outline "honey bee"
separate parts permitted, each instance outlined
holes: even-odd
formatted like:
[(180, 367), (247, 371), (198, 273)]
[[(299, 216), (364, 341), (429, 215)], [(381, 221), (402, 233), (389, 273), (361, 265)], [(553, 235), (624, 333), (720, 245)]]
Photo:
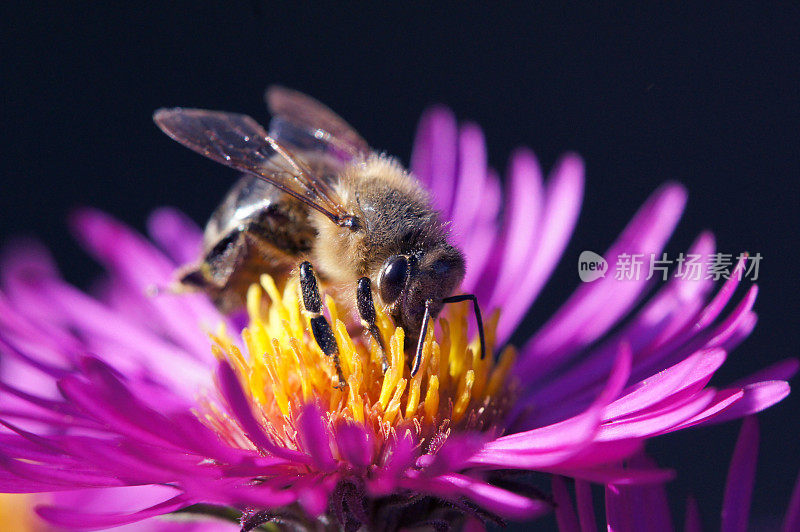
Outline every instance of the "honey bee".
[(154, 123), (171, 138), (202, 155), (244, 173), (216, 209), (205, 227), (202, 255), (197, 263), (184, 267), (179, 274), (180, 285), (205, 290), (224, 313), (242, 308), (247, 288), (267, 272), (280, 283), (298, 272), (303, 305), (309, 314), (313, 336), (324, 353), (335, 358), (340, 387), (344, 385), (336, 343), (329, 323), (323, 315), (317, 278), (351, 309), (354, 302), (364, 326), (382, 350), (384, 372), (388, 366), (384, 344), (376, 323), (373, 288), (387, 314), (412, 337), (417, 339), (411, 374), (418, 372), (428, 322), (437, 316), (445, 303), (472, 300), (478, 322), (482, 356), (485, 352), (483, 328), (476, 297), (470, 294), (454, 295), (466, 273), (463, 252), (448, 242), (448, 230), (423, 187), (396, 159), (375, 152), (349, 124), (321, 103), (299, 92), (276, 86), (266, 90), (266, 102), (273, 117), (268, 132), (248, 115), (186, 108), (160, 109), (154, 113)]

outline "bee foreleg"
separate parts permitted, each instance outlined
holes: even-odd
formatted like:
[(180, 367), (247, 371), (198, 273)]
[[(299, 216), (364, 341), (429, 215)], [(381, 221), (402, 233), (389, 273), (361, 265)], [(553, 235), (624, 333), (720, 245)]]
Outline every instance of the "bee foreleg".
[(311, 315), (310, 322), (312, 333), (319, 347), (326, 356), (332, 357), (337, 371), (338, 381), (336, 388), (343, 388), (346, 384), (339, 358), (339, 351), (331, 325), (322, 313), (321, 298), (315, 273), (309, 261), (304, 261), (300, 266), (300, 285), (304, 308)]
[(357, 281), (356, 298), (357, 308), (362, 321), (363, 326), (367, 329), (372, 337), (376, 342), (380, 350), (382, 358), (382, 370), (385, 374), (389, 367), (389, 362), (387, 358), (386, 351), (382, 335), (376, 323), (376, 313), (371, 290), (371, 280), (367, 277), (362, 277)]

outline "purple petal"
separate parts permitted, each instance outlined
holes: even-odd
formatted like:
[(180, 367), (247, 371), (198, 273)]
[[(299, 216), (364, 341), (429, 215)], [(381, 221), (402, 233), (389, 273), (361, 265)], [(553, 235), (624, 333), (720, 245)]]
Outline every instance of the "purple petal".
[(48, 295), (52, 304), (63, 312), (66, 323), (84, 333), (98, 351), (111, 363), (129, 365), (135, 361), (139, 367), (143, 366), (155, 373), (163, 374), (177, 388), (186, 388), (188, 397), (193, 397), (194, 391), (208, 383), (207, 365), (194, 362), (210, 363), (212, 359), (210, 346), (200, 352), (187, 351), (164, 341), (149, 331), (120, 318), (117, 313), (79, 291), (65, 284), (53, 284), (42, 285), (43, 293)]
[[(115, 487), (124, 485), (124, 480), (110, 477), (104, 474), (99, 474), (94, 471), (74, 468), (66, 469), (60, 464), (51, 465), (47, 464), (33, 464), (0, 456), (0, 466), (9, 473), (30, 483), (28, 487), (30, 492), (39, 492), (52, 491), (59, 486), (63, 489), (74, 489), (82, 487)], [(11, 486), (2, 485), (2, 491), (14, 492), (12, 481)]]
[(613, 403), (608, 406), (604, 412), (604, 420), (611, 420), (618, 417), (630, 415), (666, 400), (672, 395), (700, 383), (705, 384), (722, 364), (726, 357), (726, 353), (719, 349), (697, 353), (676, 365), (646, 380), (636, 384)]
[(502, 437), (488, 443), (468, 461), (471, 466), (485, 467), (489, 466), (515, 469), (526, 468), (531, 469), (553, 467), (564, 463), (584, 449), (595, 436), (600, 415), (607, 404), (616, 397), (627, 379), (630, 371), (631, 354), (627, 346), (622, 345), (615, 366), (603, 391), (590, 408), (580, 415), (553, 425)]
[(800, 366), (800, 360), (793, 358), (789, 358), (781, 361), (769, 366), (733, 383), (731, 386), (736, 387), (742, 387), (764, 381), (787, 381), (794, 376)]
[(592, 469), (622, 462), (643, 449), (645, 440), (641, 439), (629, 439), (625, 440), (617, 440), (602, 442), (593, 442), (568, 458), (563, 463), (558, 466), (561, 470), (570, 469)]
[(348, 423), (343, 423), (336, 427), (336, 441), (340, 456), (344, 460), (357, 467), (366, 468), (372, 463), (372, 454), (370, 438), (367, 432), (360, 425)]
[[(522, 351), (520, 373), (544, 372), (606, 332), (629, 311), (648, 284), (643, 274), (639, 280), (620, 281), (610, 274), (598, 281), (580, 286), (561, 308), (526, 345)], [(668, 239), (683, 211), (686, 199), (686, 192), (680, 185), (668, 184), (657, 190), (639, 210), (617, 241), (605, 255), (614, 261), (621, 253), (636, 254), (659, 253)]]
[(449, 500), (456, 500), (460, 497), (466, 497), (489, 511), (508, 519), (521, 520), (531, 519), (550, 511), (550, 506), (543, 501), (533, 500), (509, 491), (460, 474), (450, 474), (419, 481), (412, 479), (402, 480), (401, 485), (410, 489), (434, 494)]
[[(623, 387), (630, 376), (633, 355), (628, 344), (624, 342), (617, 346), (617, 353), (613, 367), (608, 375), (604, 391), (600, 393), (599, 397), (608, 398), (609, 402), (617, 398), (622, 389), (618, 389), (613, 397), (609, 395), (612, 381), (615, 389), (617, 385)], [(535, 411), (529, 413), (530, 409), (528, 407), (531, 403), (520, 400), (515, 406), (515, 410), (510, 418), (514, 420), (512, 427), (514, 428), (534, 426), (540, 426), (536, 423), (539, 417), (539, 413)], [(618, 381), (624, 374), (625, 380), (620, 382)], [(516, 434), (524, 434), (528, 431), (523, 431)], [(556, 419), (562, 419), (566, 416), (561, 416)], [(567, 417), (568, 420), (576, 416)], [(603, 407), (608, 406), (607, 402)], [(594, 404), (598, 404), (597, 399)], [(554, 426), (558, 426), (557, 422)]]
[(411, 158), (411, 168), (414, 173), (431, 193), (434, 206), (442, 213), (445, 219), (450, 219), (451, 213), (450, 209), (453, 196), (453, 192), (457, 179), (457, 129), (455, 117), (450, 110), (442, 106), (438, 106), (429, 109), (423, 114), (418, 127)]
[[(567, 365), (560, 375), (545, 374), (530, 384), (530, 400), (539, 406), (536, 418), (539, 424), (570, 415), (588, 403), (602, 384), (601, 376), (606, 374), (619, 341), (630, 341), (635, 357), (632, 378), (638, 380), (651, 376), (655, 372), (652, 368), (658, 363), (658, 347), (666, 342), (686, 325), (699, 310), (703, 296), (711, 287), (711, 281), (698, 282), (674, 277), (622, 330), (601, 345), (582, 356), (581, 360)], [(704, 255), (711, 253), (714, 249), (713, 238), (709, 233), (703, 233), (690, 248), (690, 253)]]
[(623, 488), (619, 486), (607, 485), (605, 488), (605, 507), (608, 532), (625, 532), (634, 531), (632, 516), (632, 510), (629, 506), (627, 499), (624, 496)]
[(594, 428), (598, 419), (605, 407), (618, 396), (630, 374), (632, 354), (627, 344), (622, 344), (619, 349), (615, 364), (609, 376), (604, 389), (591, 406), (581, 415), (553, 425), (505, 436), (487, 444), (486, 448), (494, 449), (498, 448), (557, 449), (576, 444), (585, 440), (589, 432), (594, 433)]
[[(134, 286), (139, 292), (144, 294), (154, 286), (168, 286), (172, 280), (175, 265), (140, 236), (121, 224), (100, 212), (86, 209), (75, 213), (73, 217), (73, 225), (78, 236), (90, 252), (109, 269)], [(220, 320), (219, 315), (208, 306), (192, 308), (184, 303), (185, 298), (164, 294), (151, 298), (152, 308), (169, 332), (171, 337), (189, 350), (198, 353), (206, 353), (209, 349), (208, 341), (199, 325), (204, 322), (214, 327)], [(198, 313), (193, 320), (186, 320), (187, 311), (191, 314)]]
[(452, 213), (450, 217), (455, 232), (456, 242), (463, 248), (466, 236), (480, 211), (483, 200), (483, 190), (486, 183), (487, 172), (486, 151), (483, 135), (479, 127), (473, 124), (462, 125), (458, 138), (458, 178), (453, 200)]
[(791, 532), (800, 530), (800, 475), (799, 473), (793, 489), (788, 508), (786, 512), (782, 530), (785, 532)]
[(128, 524), (151, 517), (171, 513), (193, 503), (182, 496), (176, 497), (142, 510), (129, 514), (101, 514), (81, 513), (69, 508), (63, 508), (48, 506), (40, 507), (36, 509), (38, 515), (43, 519), (54, 525), (67, 529), (96, 530)]
[(696, 329), (701, 329), (712, 323), (721, 312), (733, 295), (739, 284), (741, 279), (735, 274), (744, 267), (744, 258), (736, 266), (733, 273), (706, 308), (695, 326)]
[(295, 483), (293, 489), (299, 491), (298, 502), (307, 514), (313, 518), (317, 518), (325, 511), (328, 506), (328, 498), (337, 479), (336, 475), (328, 477), (328, 486), (326, 486), (321, 475), (307, 475), (307, 478)]
[(790, 389), (788, 383), (781, 381), (769, 381), (767, 382), (761, 382), (748, 385), (743, 388), (744, 396), (737, 402), (719, 415), (713, 418), (713, 422), (717, 423), (726, 421), (757, 413), (779, 402), (789, 395)]
[(384, 455), (384, 464), (375, 471), (375, 476), (367, 481), (368, 491), (373, 495), (385, 495), (390, 493), (395, 489), (400, 478), (408, 469), (413, 467), (416, 460), (417, 448), (417, 443), (411, 436), (411, 432), (407, 431), (390, 441)]
[(659, 411), (602, 425), (600, 432), (597, 437), (597, 441), (606, 441), (615, 439), (638, 438), (645, 438), (659, 433), (686, 421), (705, 409), (714, 399), (715, 394), (714, 390), (706, 390), (684, 404)]
[(657, 532), (673, 530), (667, 505), (666, 494), (662, 484), (650, 484), (645, 486), (621, 486), (615, 485), (606, 487), (606, 503), (608, 526), (608, 531), (629, 531), (644, 530)]
[(653, 371), (655, 362), (663, 365), (670, 364), (685, 357), (689, 353), (704, 347), (721, 347), (727, 350), (727, 346), (734, 342), (755, 323), (750, 315), (757, 291), (753, 286), (745, 297), (722, 323), (712, 329), (708, 329), (722, 312), (731, 298), (740, 281), (737, 277), (732, 275), (715, 295), (709, 303), (666, 343), (658, 348), (658, 353), (649, 356), (654, 361), (641, 369)]
[(581, 532), (596, 532), (597, 528), (592, 495), (591, 486), (588, 482), (581, 480), (576, 480), (575, 485), (576, 499), (580, 528)]
[(463, 434), (452, 434), (437, 452), (420, 456), (417, 462), (417, 466), (424, 469), (424, 474), (433, 476), (463, 469), (470, 458), (484, 446), (487, 436), (482, 434), (470, 433)]
[(466, 292), (474, 292), (482, 304), (489, 298), (492, 287), (478, 282), (484, 271), (492, 266), (494, 258), (492, 251), (497, 242), (499, 229), (496, 219), (501, 206), (501, 189), (499, 179), (496, 173), (490, 170), (487, 176), (479, 215), (466, 233), (465, 242), (462, 250), (465, 254), (467, 263), (467, 270), (461, 288)]
[(601, 484), (613, 484), (618, 486), (635, 485), (657, 483), (662, 483), (675, 479), (675, 471), (662, 469), (634, 469), (618, 467), (601, 467), (603, 468), (585, 469), (557, 469), (559, 468), (548, 469), (549, 472)]
[(520, 150), (511, 157), (510, 182), (507, 206), (503, 221), (503, 231), (493, 254), (497, 258), (489, 269), (494, 271), (484, 272), (484, 277), (481, 282), (493, 285), (493, 291), (487, 305), (489, 309), (502, 307), (511, 294), (515, 293), (519, 281), (533, 264), (533, 257), (540, 234), (540, 220), (543, 207), (544, 194), (540, 167), (533, 153), (527, 150)]
[(757, 297), (758, 287), (754, 284), (748, 291), (744, 298), (740, 301), (731, 313), (725, 320), (715, 328), (714, 334), (707, 343), (708, 346), (712, 346), (723, 345), (730, 340), (735, 333), (744, 326), (748, 334), (755, 322), (755, 317), (751, 312)]
[(199, 227), (183, 213), (176, 209), (168, 207), (163, 207), (154, 211), (147, 220), (148, 231), (153, 240), (163, 249), (176, 264), (187, 264), (198, 260), (201, 252), (202, 233)]
[(555, 504), (555, 514), (559, 532), (576, 532), (580, 530), (578, 518), (573, 507), (571, 499), (565, 482), (563, 478), (557, 475), (551, 476), (552, 492)]
[(259, 449), (267, 451), (276, 456), (303, 463), (309, 461), (309, 457), (299, 452), (284, 448), (271, 442), (262, 428), (253, 415), (250, 403), (243, 393), (238, 379), (229, 364), (225, 361), (219, 361), (216, 373), (221, 390), (230, 408), (232, 414), (240, 425), (248, 438)]
[(313, 464), (321, 471), (331, 471), (336, 467), (336, 463), (333, 457), (330, 446), (331, 438), (327, 428), (322, 418), (322, 414), (317, 406), (313, 405), (306, 405), (298, 418), (297, 422), (299, 437), (302, 442), (305, 453), (310, 456)]
[(34, 304), (41, 301), (41, 297), (37, 300), (36, 288), (42, 279), (49, 279), (60, 280), (58, 269), (49, 251), (37, 241), (22, 241), (11, 245), (3, 251), (1, 261), (2, 269), (3, 288), (12, 301), (25, 302), (19, 306), (27, 316), (38, 321), (47, 321), (53, 318), (50, 306), (44, 304)]
[(730, 408), (744, 397), (744, 392), (739, 389), (724, 389), (726, 390), (717, 391), (712, 401), (703, 411), (682, 423), (670, 428), (668, 432), (685, 429), (694, 426), (703, 424), (713, 419), (721, 413)]
[(749, 417), (744, 420), (735, 448), (728, 474), (723, 502), (721, 531), (726, 532), (745, 532), (747, 528), (750, 507), (754, 483), (759, 441), (758, 423), (754, 417)]
[(509, 293), (503, 305), (503, 319), (498, 326), (497, 337), (501, 343), (508, 338), (523, 317), (553, 271), (566, 246), (576, 223), (583, 195), (583, 182), (584, 169), (583, 162), (577, 155), (569, 154), (564, 156), (551, 173), (545, 192), (545, 204), (540, 231), (541, 237), (538, 241), (532, 259), (531, 266), (517, 284), (513, 293)]
[(687, 503), (684, 528), (685, 532), (702, 532), (702, 523), (697, 502), (695, 498), (690, 495), (687, 500)]

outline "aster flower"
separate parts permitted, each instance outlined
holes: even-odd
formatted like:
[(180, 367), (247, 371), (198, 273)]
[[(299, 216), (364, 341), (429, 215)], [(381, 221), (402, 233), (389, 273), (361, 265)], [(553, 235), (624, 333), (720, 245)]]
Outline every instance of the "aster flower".
[[(462, 290), (476, 293), (484, 308), (494, 310), (486, 326), (488, 355), (482, 360), (463, 307), (444, 311), (424, 347), (422, 369), (411, 378), (404, 355), (404, 331), (379, 314), (378, 321), (392, 365), (383, 375), (378, 351), (328, 297), (325, 309), (334, 326), (347, 387), (334, 389), (336, 371), (311, 338), (293, 280), (279, 288), (268, 275), (248, 291), (246, 317), (227, 319), (202, 295), (148, 295), (149, 287), (169, 284), (175, 268), (198, 258), (201, 230), (174, 209), (158, 210), (149, 221), (150, 242), (102, 213), (84, 209), (72, 219), (77, 236), (109, 273), (92, 297), (64, 283), (44, 249), (32, 244), (15, 248), (4, 260), (0, 306), (0, 424), (0, 491), (56, 493), (37, 513), (47, 521), (64, 528), (95, 529), (140, 522), (174, 512), (236, 516), (246, 531), (269, 521), (290, 527), (333, 529), (431, 527), (531, 519), (553, 509), (552, 501), (515, 481), (513, 473), (530, 471), (617, 486), (665, 481), (673, 474), (647, 463), (622, 466), (623, 459), (640, 454), (646, 439), (673, 431), (750, 415), (785, 398), (796, 361), (785, 361), (721, 390), (707, 385), (728, 354), (755, 326), (755, 285), (735, 305), (730, 303), (740, 281), (734, 275), (713, 294), (713, 281), (673, 278), (644, 300), (652, 284), (644, 280), (619, 281), (610, 276), (580, 287), (558, 312), (519, 350), (505, 344), (556, 266), (576, 222), (583, 189), (583, 162), (567, 154), (544, 181), (534, 155), (523, 149), (512, 156), (506, 193), (487, 165), (482, 133), (475, 125), (458, 127), (450, 111), (437, 107), (423, 116), (411, 166), (453, 228), (453, 239), (467, 255), (468, 270)], [(648, 199), (606, 255), (660, 253), (682, 212), (687, 194), (679, 184), (666, 184)], [(713, 236), (702, 233), (689, 250), (706, 256), (714, 251)]]

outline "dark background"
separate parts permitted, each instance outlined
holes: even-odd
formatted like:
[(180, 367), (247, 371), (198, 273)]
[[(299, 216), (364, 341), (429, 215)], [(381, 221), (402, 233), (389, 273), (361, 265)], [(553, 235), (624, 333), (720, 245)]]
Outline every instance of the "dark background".
[[(420, 112), (433, 101), (449, 104), (461, 119), (477, 121), (485, 130), (492, 165), (504, 170), (508, 155), (518, 144), (533, 147), (546, 169), (567, 149), (581, 153), (587, 164), (586, 198), (579, 225), (563, 261), (517, 340), (531, 334), (579, 282), (574, 267), (580, 249), (604, 250), (650, 192), (665, 180), (681, 180), (690, 190), (688, 209), (668, 250), (683, 251), (702, 228), (715, 231), (721, 252), (761, 252), (759, 324), (752, 336), (732, 354), (713, 382), (723, 384), (780, 359), (798, 355), (798, 145), (800, 51), (798, 11), (732, 8), (716, 12), (681, 10), (624, 12), (608, 9), (509, 11), (456, 10), (415, 5), (391, 13), (348, 4), (287, 13), (255, 0), (234, 2), (170, 2), (156, 8), (132, 3), (7, 3), (0, 7), (2, 81), (0, 239), (19, 234), (36, 234), (52, 248), (68, 279), (84, 287), (98, 270), (75, 246), (63, 222), (74, 205), (96, 205), (141, 229), (147, 213), (160, 204), (177, 205), (202, 223), (233, 180), (233, 174), (170, 142), (150, 123), (152, 110), (177, 105), (245, 112), (266, 122), (261, 93), (268, 84), (278, 82), (319, 97), (355, 125), (372, 145), (408, 160), (413, 132)], [(664, 436), (648, 447), (662, 465), (676, 467), (681, 475), (669, 488), (676, 501), (693, 492), (708, 526), (716, 529), (725, 473), (739, 423)], [(800, 461), (798, 395), (761, 415), (762, 443), (752, 517), (755, 525), (772, 527), (785, 508)], [(683, 521), (683, 509), (678, 503), (673, 520)]]

